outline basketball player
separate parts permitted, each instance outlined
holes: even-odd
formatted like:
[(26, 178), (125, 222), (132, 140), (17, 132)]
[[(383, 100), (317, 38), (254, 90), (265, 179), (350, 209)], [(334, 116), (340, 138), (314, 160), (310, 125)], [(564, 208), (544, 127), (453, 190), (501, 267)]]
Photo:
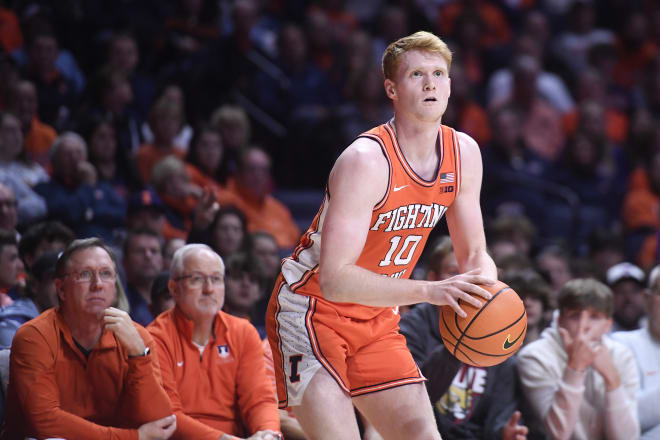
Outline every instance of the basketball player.
[[(394, 106), (394, 119), (361, 135), (342, 154), (333, 166), (322, 207), (292, 256), (283, 261), (282, 271), (270, 301), (267, 318), (268, 334), (274, 355), (280, 407), (290, 406), (310, 439), (360, 439), (353, 404), (386, 439), (440, 439), (422, 376), (407, 349), (404, 337), (398, 333), (398, 306), (424, 302), (450, 306), (463, 316), (458, 300), (480, 307), (482, 302), (469, 293), (488, 299), (491, 295), (476, 284), (493, 284), (497, 269), (486, 251), (479, 197), (483, 169), (478, 145), (468, 136), (440, 124), (450, 93), (449, 69), (452, 55), (444, 42), (432, 33), (419, 32), (392, 43), (383, 55), (384, 87)], [(408, 280), (431, 230), (445, 213), (461, 274), (440, 282)]]

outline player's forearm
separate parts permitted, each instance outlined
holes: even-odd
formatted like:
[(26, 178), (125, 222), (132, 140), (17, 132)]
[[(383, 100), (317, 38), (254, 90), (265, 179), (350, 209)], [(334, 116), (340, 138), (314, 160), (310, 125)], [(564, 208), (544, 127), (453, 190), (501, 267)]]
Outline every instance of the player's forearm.
[(331, 272), (320, 271), (320, 286), (324, 298), (336, 302), (347, 302), (379, 307), (392, 307), (400, 305), (408, 305), (426, 301), (428, 297), (427, 292), (428, 282), (424, 281), (391, 278), (382, 276), (353, 264), (342, 267)]

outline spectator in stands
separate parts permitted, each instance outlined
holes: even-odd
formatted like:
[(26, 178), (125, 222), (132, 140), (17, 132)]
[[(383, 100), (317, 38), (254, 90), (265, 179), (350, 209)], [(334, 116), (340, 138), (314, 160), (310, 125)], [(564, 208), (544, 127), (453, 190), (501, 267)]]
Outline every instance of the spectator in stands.
[(300, 232), (287, 207), (272, 196), (270, 194), (272, 182), (271, 173), (271, 161), (269, 156), (261, 149), (254, 147), (250, 147), (243, 152), (240, 158), (239, 167), (235, 178), (230, 180), (228, 187), (242, 202), (240, 207), (244, 212), (248, 220), (248, 231), (264, 230), (270, 232), (276, 239), (280, 248), (293, 248), (300, 237)]
[[(598, 128), (606, 136), (609, 141), (619, 144), (624, 143), (628, 137), (629, 123), (629, 119), (625, 112), (619, 108), (621, 105), (611, 91), (607, 90), (609, 85), (606, 81), (604, 74), (595, 68), (588, 68), (579, 73), (575, 94), (578, 102), (583, 103), (591, 102), (599, 105), (602, 109), (602, 118), (600, 126), (595, 123), (590, 123), (589, 126)], [(568, 117), (564, 118), (565, 129), (569, 135), (573, 134), (580, 126), (585, 124), (581, 121), (585, 118), (590, 119), (589, 114), (579, 114), (575, 112)]]
[(130, 84), (125, 75), (103, 68), (96, 76), (91, 86), (91, 101), (80, 107), (78, 112), (84, 112), (77, 117), (82, 120), (90, 116), (109, 119), (114, 127), (117, 139), (117, 161), (120, 167), (128, 167), (133, 165), (132, 160), (134, 152), (138, 149), (141, 144), (140, 127), (142, 120), (132, 106), (133, 96)]
[(283, 71), (280, 78), (261, 72), (256, 75), (255, 82), (258, 86), (256, 100), (261, 109), (289, 129), (295, 130), (297, 136), (310, 136), (329, 115), (331, 108), (338, 103), (339, 94), (324, 72), (312, 63), (308, 49), (308, 44), (302, 29), (297, 24), (287, 24), (280, 29), (278, 36), (278, 54), (277, 65)]
[(0, 182), (0, 229), (2, 229), (13, 232), (15, 237), (19, 234), (16, 229), (18, 222), (18, 203), (14, 194), (14, 191), (8, 186)]
[(149, 114), (149, 125), (153, 131), (153, 142), (143, 144), (136, 153), (135, 159), (143, 184), (148, 184), (151, 180), (154, 166), (160, 160), (168, 156), (172, 155), (180, 159), (184, 158), (184, 152), (174, 147), (174, 139), (183, 123), (183, 109), (179, 103), (166, 97), (161, 97), (152, 107)]
[(527, 344), (536, 340), (540, 337), (542, 331), (549, 325), (553, 312), (555, 308), (551, 301), (551, 293), (550, 286), (538, 273), (531, 269), (517, 270), (505, 272), (502, 280), (517, 293), (523, 301), (527, 317), (527, 329), (525, 337), (524, 344)]
[(541, 179), (549, 164), (528, 147), (522, 135), (523, 114), (520, 110), (512, 106), (505, 106), (491, 113), (492, 130), (495, 135), (490, 146), (483, 151), (484, 169), (483, 199), (486, 206), (486, 211), (496, 215), (503, 210), (509, 213), (521, 213), (529, 217), (542, 235), (545, 230), (541, 222), (546, 204), (544, 198), (533, 184)]
[(29, 186), (33, 187), (39, 183), (48, 181), (49, 177), (43, 167), (37, 163), (28, 160), (24, 150), (24, 139), (20, 121), (17, 117), (12, 114), (4, 112), (0, 114), (0, 170), (1, 170), (20, 179)]
[[(543, 42), (533, 35), (526, 32), (516, 38), (514, 45), (514, 60), (521, 55), (531, 56), (537, 61), (541, 69), (536, 79), (536, 93), (545, 100), (564, 116), (570, 115), (575, 109), (575, 102), (564, 80), (558, 75), (544, 68), (544, 61)], [(489, 106), (496, 106), (498, 102), (505, 101), (510, 98), (514, 88), (513, 65), (495, 71), (489, 78), (486, 87), (487, 102)], [(547, 19), (540, 13), (531, 13), (531, 20), (541, 21), (534, 27), (543, 27), (542, 21)]]
[(24, 266), (19, 256), (15, 232), (2, 229), (0, 229), (0, 307), (12, 305), (13, 301), (12, 297), (17, 297), (18, 295), (15, 291), (19, 286), (20, 280), (19, 275), (23, 272)]
[[(580, 128), (569, 141), (560, 161), (548, 172), (548, 180), (571, 189), (579, 199), (580, 209), (575, 232), (572, 237), (574, 241), (573, 246), (578, 250), (578, 254), (585, 254), (584, 250), (588, 244), (588, 237), (594, 229), (599, 227), (606, 228), (611, 227), (618, 218), (625, 188), (620, 183), (626, 179), (614, 161), (611, 148), (603, 132), (597, 135), (590, 134), (586, 128)], [(596, 124), (603, 124), (602, 109), (597, 103), (583, 103), (580, 107), (581, 123), (587, 120), (586, 114), (595, 112)]]
[(81, 237), (100, 237), (110, 243), (114, 242), (114, 231), (123, 226), (126, 209), (125, 202), (115, 190), (106, 183), (97, 181), (97, 174), (94, 168), (87, 160), (87, 151), (85, 142), (81, 136), (73, 132), (66, 132), (58, 136), (53, 145), (51, 155), (53, 167), (53, 177), (51, 181), (38, 184), (34, 190), (45, 199), (48, 207), (48, 215), (50, 219), (61, 221), (76, 232)]
[(260, 299), (253, 307), (252, 322), (257, 327), (265, 325), (265, 319), (268, 303), (278, 275), (280, 271), (281, 261), (280, 250), (274, 237), (269, 233), (262, 231), (256, 231), (247, 235), (245, 241), (245, 250), (254, 264), (256, 272), (259, 278), (260, 290), (261, 290)]
[(246, 235), (247, 235), (247, 220), (242, 211), (235, 207), (231, 206), (227, 206), (219, 209), (216, 213), (212, 222), (207, 229), (200, 231), (195, 231), (188, 238), (189, 243), (197, 242), (207, 244), (224, 259), (228, 259), (232, 255), (243, 249)]
[(596, 27), (596, 14), (595, 5), (589, 1), (577, 1), (572, 3), (567, 22), (568, 26), (565, 31), (557, 35), (553, 44), (553, 55), (562, 63), (568, 74), (574, 77), (589, 66), (588, 54), (590, 49), (598, 44), (612, 44), (616, 36), (609, 30)]
[(153, 231), (163, 236), (166, 236), (167, 225), (166, 208), (162, 201), (155, 191), (148, 189), (132, 193), (128, 203), (126, 225), (129, 230), (146, 229)]
[(168, 286), (170, 276), (169, 269), (158, 274), (152, 284), (150, 309), (151, 313), (154, 317), (158, 317), (163, 312), (173, 309), (175, 305), (174, 300)]
[(164, 243), (163, 250), (163, 266), (164, 270), (169, 270), (172, 260), (174, 254), (179, 248), (183, 247), (186, 243), (185, 239), (179, 238), (171, 238)]
[(613, 293), (614, 309), (612, 331), (635, 330), (641, 326), (646, 314), (645, 311), (646, 302), (644, 297), (646, 276), (643, 270), (637, 266), (628, 262), (624, 262), (615, 265), (609, 268), (606, 273), (606, 281)]
[(147, 229), (139, 229), (129, 231), (124, 242), (123, 253), (123, 265), (125, 276), (125, 289), (130, 305), (130, 316), (136, 322), (144, 326), (148, 325), (154, 318), (150, 310), (152, 289), (154, 281), (163, 268), (161, 244), (163, 239), (157, 232)]
[(192, 225), (193, 211), (204, 194), (203, 189), (193, 183), (184, 162), (171, 154), (157, 162), (153, 169), (153, 173), (151, 182), (161, 200), (167, 208), (167, 220), (171, 227), (163, 233), (166, 239), (176, 237), (185, 238)]
[(24, 296), (18, 298), (9, 306), (0, 308), (0, 348), (9, 348), (17, 329), (26, 322), (33, 319), (46, 310), (58, 306), (58, 302), (54, 279), (55, 268), (59, 252), (46, 252), (35, 260), (29, 271)]
[(124, 169), (117, 161), (117, 135), (114, 126), (109, 118), (98, 116), (92, 116), (88, 122), (84, 130), (84, 136), (88, 144), (89, 161), (94, 167), (97, 173), (98, 181), (107, 183), (115, 189), (124, 199), (128, 199), (130, 188), (133, 183), (132, 173), (131, 169)]
[[(178, 85), (173, 83), (164, 87), (157, 100), (163, 99), (175, 102), (182, 110), (182, 116), (181, 123), (177, 132), (172, 141), (174, 148), (181, 151), (184, 155), (187, 151), (191, 140), (194, 134), (193, 128), (185, 122), (185, 110), (186, 108), (184, 90)], [(142, 125), (142, 132), (145, 143), (154, 143), (154, 138), (153, 128), (151, 125), (151, 121), (147, 121), (150, 122)]]
[(56, 265), (55, 281), (60, 307), (46, 311), (37, 318), (20, 327), (12, 343), (10, 367), (10, 381), (7, 400), (16, 403), (6, 408), (5, 436), (9, 438), (30, 437), (101, 438), (106, 437), (167, 439), (176, 429), (176, 420), (170, 402), (161, 382), (157, 349), (149, 333), (142, 327), (132, 322), (126, 312), (110, 307), (116, 296), (116, 265), (110, 250), (97, 238), (74, 241), (60, 257)]
[(189, 439), (248, 437), (262, 440), (275, 439), (280, 428), (275, 397), (265, 372), (261, 342), (255, 329), (248, 321), (231, 316), (221, 311), (225, 294), (225, 274), (222, 259), (206, 245), (188, 244), (174, 254), (169, 287), (176, 304), (173, 310), (161, 313), (148, 328), (158, 345), (164, 384), (172, 402), (177, 419), (178, 429), (174, 438)]
[[(251, 138), (251, 123), (244, 109), (238, 106), (224, 105), (215, 110), (212, 114), (210, 120), (210, 125), (220, 133), (222, 142), (224, 149), (224, 161), (226, 165), (225, 179), (234, 173), (238, 167), (239, 156), (242, 150), (248, 146)], [(219, 180), (222, 184), (226, 183), (225, 180)]]
[(640, 391), (637, 397), (637, 405), (642, 433), (641, 440), (652, 440), (660, 437), (660, 413), (657, 403), (660, 396), (660, 377), (657, 373), (657, 369), (660, 364), (660, 266), (656, 266), (650, 273), (648, 287), (645, 292), (645, 299), (648, 312), (648, 322), (638, 330), (618, 332), (614, 333), (612, 337), (628, 346), (634, 353), (638, 367), (640, 386)]
[(231, 192), (226, 189), (225, 185), (227, 174), (227, 163), (224, 156), (224, 149), (219, 132), (210, 125), (202, 124), (197, 126), (193, 137), (190, 143), (190, 147), (186, 156), (186, 169), (193, 183), (202, 188), (209, 188), (214, 194), (216, 200), (222, 205), (235, 205), (240, 204), (240, 200)]
[(605, 281), (607, 269), (617, 264), (625, 261), (625, 248), (623, 236), (619, 228), (609, 228), (611, 229), (596, 228), (589, 238), (589, 250), (588, 259), (592, 263), (597, 275), (597, 278), (601, 281)]
[(106, 66), (109, 71), (116, 73), (124, 77), (129, 81), (134, 99), (134, 105), (142, 120), (146, 117), (148, 110), (155, 94), (155, 86), (153, 78), (138, 70), (140, 59), (139, 47), (134, 36), (127, 32), (117, 32), (113, 34), (108, 43), (107, 62)]
[(51, 146), (58, 134), (53, 127), (40, 121), (38, 114), (38, 100), (36, 86), (30, 81), (22, 80), (17, 83), (12, 91), (10, 107), (20, 121), (24, 139), (24, 146), (26, 154), (29, 160), (36, 162), (45, 168), (48, 168), (50, 164), (49, 151)]
[(623, 18), (617, 41), (617, 62), (613, 70), (613, 78), (618, 86), (628, 89), (634, 88), (643, 78), (645, 69), (651, 65), (660, 52), (657, 41), (653, 41), (649, 17), (645, 12), (632, 7)]
[(58, 253), (62, 251), (74, 240), (75, 236), (73, 231), (58, 221), (46, 221), (34, 225), (28, 228), (21, 237), (18, 248), (20, 256), (28, 272), (31, 268), (33, 263), (43, 254), (49, 252), (53, 252)]
[[(461, 363), (445, 348), (439, 329), (439, 309), (435, 305), (424, 303), (416, 306), (402, 317), (400, 327), (414, 360), (428, 380), (426, 384), (434, 409), (439, 431), (444, 438), (479, 439), (483, 438), (509, 440), (519, 439), (527, 434), (527, 427), (519, 425), (520, 413), (516, 411), (517, 403), (514, 359), (510, 358), (501, 364), (488, 368), (474, 367)], [(445, 279), (457, 273), (458, 269), (451, 242), (447, 236), (439, 240), (429, 258), (427, 279), (433, 281)]]
[(262, 297), (264, 292), (262, 288), (256, 262), (252, 259), (250, 255), (245, 253), (237, 253), (226, 259), (225, 278), (225, 300), (223, 311), (234, 316), (250, 320), (260, 332), (261, 337), (265, 337), (264, 317), (259, 317), (260, 325), (254, 320), (256, 310), (255, 307), (257, 303)]
[(532, 247), (535, 241), (536, 235), (536, 228), (529, 218), (521, 215), (508, 215), (504, 214), (497, 217), (492, 221), (488, 229), (489, 238), (495, 243), (502, 239), (511, 241), (515, 247), (515, 254), (529, 257), (532, 252)]
[(631, 247), (633, 255), (638, 259), (640, 250), (644, 248), (647, 242), (655, 242), (657, 247), (655, 234), (660, 228), (660, 218), (657, 214), (660, 209), (660, 150), (652, 153), (643, 164), (643, 170), (636, 181), (631, 179), (631, 184), (624, 198), (622, 213), (622, 219), (625, 225), (627, 246)]
[(492, 133), (488, 116), (484, 108), (477, 102), (474, 89), (470, 85), (465, 74), (464, 67), (460, 59), (452, 62), (450, 76), (452, 83), (452, 99), (449, 101), (447, 110), (443, 116), (443, 124), (449, 125), (468, 134), (480, 145), (486, 145), (490, 143), (492, 137)]
[(518, 371), (527, 400), (534, 414), (542, 420), (549, 435), (553, 438), (569, 438), (579, 440), (602, 438), (621, 439), (630, 439), (639, 437), (640, 428), (636, 405), (636, 394), (639, 388), (639, 381), (634, 357), (628, 348), (606, 336), (612, 324), (613, 303), (612, 292), (607, 286), (593, 279), (576, 279), (564, 284), (559, 295), (559, 318), (542, 333), (540, 339), (522, 347), (518, 357)]
[(522, 117), (522, 136), (526, 146), (542, 158), (549, 161), (556, 160), (560, 155), (564, 147), (565, 137), (561, 123), (561, 116), (559, 112), (543, 100), (538, 94), (536, 86), (540, 72), (539, 60), (528, 55), (520, 55), (512, 63), (513, 79), (513, 91), (509, 100), (493, 105), (490, 109), (496, 111), (506, 105), (511, 105), (518, 109)]
[(256, 231), (247, 235), (246, 239), (245, 248), (254, 260), (255, 266), (260, 278), (270, 293), (276, 278), (279, 273), (281, 262), (280, 251), (276, 241), (272, 234), (262, 231)]
[(24, 77), (36, 85), (39, 105), (38, 111), (40, 120), (58, 130), (63, 129), (69, 122), (75, 108), (77, 93), (75, 83), (63, 75), (56, 65), (59, 49), (59, 44), (55, 35), (46, 29), (33, 33), (28, 44), (28, 63), (25, 68)]
[(535, 258), (536, 267), (538, 271), (550, 284), (552, 291), (552, 297), (555, 302), (559, 291), (563, 285), (574, 277), (571, 267), (571, 256), (565, 248), (559, 245), (548, 245), (539, 251)]
[(221, 136), (218, 130), (210, 125), (203, 124), (196, 128), (196, 129), (186, 156), (186, 162), (193, 166), (206, 178), (224, 184), (227, 176), (226, 163), (224, 155), (224, 148)]

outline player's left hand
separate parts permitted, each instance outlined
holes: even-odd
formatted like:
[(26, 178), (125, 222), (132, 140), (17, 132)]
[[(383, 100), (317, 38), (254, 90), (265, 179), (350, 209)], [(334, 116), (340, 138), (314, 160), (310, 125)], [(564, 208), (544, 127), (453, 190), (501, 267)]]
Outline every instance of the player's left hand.
[(502, 440), (526, 440), (527, 438), (528, 428), (523, 425), (519, 425), (518, 423), (521, 417), (521, 413), (519, 411), (515, 411), (512, 415), (507, 423), (504, 427), (502, 433)]
[(144, 353), (146, 347), (144, 342), (134, 325), (128, 313), (119, 309), (112, 307), (105, 309), (103, 318), (104, 324), (104, 328), (113, 332), (121, 344), (127, 352), (129, 356), (138, 356)]

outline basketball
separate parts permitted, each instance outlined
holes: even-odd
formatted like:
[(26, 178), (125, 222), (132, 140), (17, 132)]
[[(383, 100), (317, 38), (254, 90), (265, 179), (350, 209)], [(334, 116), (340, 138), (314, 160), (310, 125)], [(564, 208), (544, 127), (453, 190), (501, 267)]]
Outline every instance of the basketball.
[(504, 361), (515, 353), (521, 346), (525, 337), (527, 326), (527, 319), (524, 304), (515, 291), (500, 280), (489, 286), (479, 286), (492, 293), (492, 298), (486, 301), (483, 297), (475, 295), (483, 304), (481, 308), (477, 308), (463, 301), (458, 300), (460, 306), (468, 315), (464, 318), (459, 317), (450, 306), (441, 306), (439, 321), (440, 330), (445, 346), (457, 359), (466, 364), (479, 367), (486, 367), (496, 365)]

